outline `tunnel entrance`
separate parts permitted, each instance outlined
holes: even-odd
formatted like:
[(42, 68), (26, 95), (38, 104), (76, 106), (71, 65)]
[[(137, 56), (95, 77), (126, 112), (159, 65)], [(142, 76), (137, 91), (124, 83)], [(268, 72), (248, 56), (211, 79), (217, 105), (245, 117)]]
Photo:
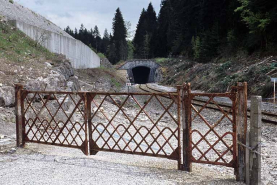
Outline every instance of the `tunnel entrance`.
[(139, 84), (144, 84), (149, 82), (150, 68), (142, 66), (138, 66), (140, 67), (136, 67), (132, 69), (134, 79), (134, 83)]

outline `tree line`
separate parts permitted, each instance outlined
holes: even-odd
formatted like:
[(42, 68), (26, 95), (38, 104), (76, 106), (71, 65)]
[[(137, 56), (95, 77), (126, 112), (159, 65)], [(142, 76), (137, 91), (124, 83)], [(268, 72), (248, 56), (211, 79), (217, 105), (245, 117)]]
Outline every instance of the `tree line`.
[(277, 38), (276, 36), (277, 30), (277, 1), (269, 0), (168, 0), (161, 0), (161, 9), (157, 16), (151, 2), (147, 9), (143, 9), (140, 15), (134, 37), (131, 41), (127, 41), (128, 32), (127, 25), (119, 8), (117, 9), (113, 22), (113, 30), (110, 35), (106, 29), (102, 39), (100, 35), (97, 26), (92, 30), (87, 30), (82, 25), (79, 31), (72, 31), (69, 27), (65, 30), (76, 38), (91, 46), (95, 51), (104, 53), (114, 65), (121, 60), (125, 60), (129, 58), (147, 59), (150, 58), (176, 56), (187, 56), (201, 62), (209, 62), (211, 59), (220, 55), (232, 55), (241, 50), (246, 51), (250, 54), (257, 51), (276, 51)]
[(118, 8), (113, 19), (112, 33), (108, 33), (107, 29), (105, 29), (103, 37), (102, 38), (97, 25), (93, 29), (87, 30), (82, 23), (79, 31), (75, 28), (74, 32), (68, 25), (65, 29), (66, 32), (76, 39), (81, 41), (93, 49), (97, 53), (101, 53), (105, 55), (109, 60), (113, 64), (115, 64), (121, 60), (125, 60), (129, 57), (132, 57), (132, 52), (129, 52), (129, 48), (133, 48), (127, 40), (127, 30), (128, 22), (125, 22), (121, 12), (119, 8)]
[(135, 58), (144, 58), (167, 57), (173, 55), (177, 55), (188, 56), (202, 62), (207, 62), (211, 59), (220, 55), (228, 55), (233, 54), (240, 50), (244, 50), (250, 53), (257, 51), (272, 51), (276, 49), (277, 39), (275, 36), (277, 32), (277, 1), (267, 0), (172, 0), (162, 0), (161, 5), (161, 9), (157, 18), (151, 2), (146, 10), (143, 8), (137, 27), (136, 34), (134, 38), (135, 54)]
[(106, 28), (104, 32), (103, 38), (102, 38), (97, 25), (92, 29), (88, 30), (87, 27), (86, 29), (82, 23), (81, 26), (79, 30), (78, 31), (76, 27), (74, 31), (68, 26), (65, 29), (66, 32), (76, 39), (80, 40), (81, 41), (85, 44), (89, 46), (97, 53), (106, 53), (107, 46), (109, 45), (110, 40), (111, 36), (108, 32)]

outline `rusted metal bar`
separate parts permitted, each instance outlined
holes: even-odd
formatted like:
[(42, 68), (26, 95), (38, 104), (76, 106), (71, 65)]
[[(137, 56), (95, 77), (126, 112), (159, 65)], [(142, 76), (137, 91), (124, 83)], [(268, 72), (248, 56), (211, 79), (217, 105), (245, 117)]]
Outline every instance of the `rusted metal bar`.
[(97, 153), (97, 151), (93, 150), (93, 148), (97, 148), (96, 145), (96, 144), (93, 140), (92, 133), (93, 135), (92, 128), (92, 109), (91, 111), (92, 105), (91, 107), (93, 99), (95, 98), (95, 94), (94, 93), (90, 93), (88, 94), (87, 95), (87, 112), (88, 116), (87, 114), (88, 120), (88, 134), (89, 154), (92, 155), (96, 155)]
[(89, 148), (88, 141), (88, 115), (90, 114), (91, 110), (90, 104), (91, 102), (87, 99), (89, 99), (89, 95), (86, 93), (84, 93), (84, 99), (85, 97), (84, 106), (84, 111), (85, 115), (83, 116), (85, 116), (84, 120), (85, 126), (85, 139), (84, 143), (85, 151), (85, 155), (89, 156), (87, 155), (89, 155), (89, 150), (88, 146)]
[[(240, 82), (237, 84), (239, 88), (240, 87), (238, 91), (238, 98), (237, 123), (237, 141), (245, 145), (246, 143), (247, 123), (247, 84), (246, 82), (242, 83)], [(243, 181), (243, 183), (246, 179), (246, 175), (245, 156), (246, 152), (244, 147), (241, 145), (237, 145), (237, 161), (236, 180), (239, 181)]]
[[(169, 93), (168, 92), (166, 93), (142, 93), (136, 92), (138, 93), (134, 92), (132, 93), (118, 92), (92, 92), (98, 95), (108, 95), (106, 96), (113, 95), (141, 95), (145, 96), (147, 95), (151, 95), (166, 96), (173, 95), (177, 96), (178, 94), (173, 92)], [(74, 95), (80, 94), (78, 95), (85, 93), (93, 93), (91, 92), (86, 91), (80, 92), (73, 92), (57, 91), (26, 91), (27, 93), (31, 93), (48, 94), (63, 94), (61, 95), (68, 94), (76, 94)]]
[(208, 161), (193, 161), (193, 162), (202, 164), (206, 164), (217, 165), (229, 167), (233, 167), (233, 163), (232, 162), (230, 163), (226, 163), (228, 164), (220, 162)]
[(102, 148), (100, 149), (96, 149), (97, 151), (101, 151), (112, 152), (117, 153), (132, 154), (146, 156), (154, 157), (165, 158), (175, 160), (179, 160), (175, 157), (173, 157), (169, 155), (153, 154), (153, 153), (137, 152), (122, 150), (118, 150), (108, 149)]
[(19, 84), (15, 84), (15, 105), (16, 123), (16, 141), (17, 147), (21, 147), (22, 146), (24, 137), (23, 138), (23, 133), (22, 128), (23, 130), (22, 120), (22, 116), (21, 112), (22, 108), (21, 94), (23, 87), (23, 86)]
[(190, 135), (191, 129), (191, 107), (190, 109), (191, 101), (191, 90), (190, 83), (183, 85), (183, 127), (183, 169), (185, 171), (191, 172), (192, 170), (191, 157), (192, 153), (191, 146), (191, 133)]
[(234, 135), (233, 140), (233, 160), (234, 162), (233, 161), (234, 174), (238, 173), (237, 172), (237, 134), (236, 136), (237, 130), (237, 104), (238, 100), (237, 98), (238, 94), (237, 91), (239, 88), (232, 87), (231, 92), (235, 94), (235, 96), (231, 97), (232, 103), (232, 109), (233, 125), (233, 131)]
[(182, 86), (177, 86), (178, 102), (177, 106), (178, 106), (177, 116), (178, 116), (178, 143), (178, 170), (181, 170), (182, 168), (182, 163), (181, 148), (181, 103), (182, 105), (181, 94)]
[(25, 127), (25, 118), (26, 120), (24, 110), (25, 109), (24, 106), (24, 99), (26, 98), (27, 94), (23, 91), (26, 91), (22, 89), (21, 92), (21, 100), (20, 98), (21, 104), (21, 109), (22, 125), (22, 129), (21, 133), (22, 137), (22, 147), (24, 147), (26, 142), (25, 139), (26, 141), (26, 136), (25, 132), (26, 134)]
[(193, 98), (199, 96), (206, 96), (211, 97), (209, 96), (218, 97), (229, 97), (233, 95), (232, 93), (191, 93), (191, 98)]
[(60, 147), (75, 148), (83, 150), (83, 146), (68, 145), (64, 144), (55, 143), (51, 144), (47, 142), (43, 141), (38, 141), (30, 140), (27, 138), (26, 137), (26, 142), (35, 143), (47, 145), (59, 146)]

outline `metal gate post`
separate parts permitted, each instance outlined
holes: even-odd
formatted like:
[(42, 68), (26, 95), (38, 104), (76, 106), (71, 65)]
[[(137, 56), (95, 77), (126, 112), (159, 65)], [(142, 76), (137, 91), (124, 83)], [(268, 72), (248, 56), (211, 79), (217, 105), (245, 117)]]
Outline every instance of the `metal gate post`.
[(90, 106), (91, 102), (89, 100), (89, 94), (85, 93), (84, 94), (84, 99), (85, 97), (84, 102), (85, 118), (84, 120), (85, 124), (85, 138), (84, 145), (85, 149), (84, 152), (85, 150), (85, 155), (89, 155), (89, 150), (88, 146), (89, 148), (88, 139), (88, 126), (89, 126), (88, 122), (89, 122), (88, 120), (91, 110)]
[[(237, 84), (238, 88), (237, 111), (236, 122), (236, 128), (237, 134), (236, 132), (237, 146), (237, 158), (236, 171), (235, 169), (236, 175), (236, 180), (239, 181), (243, 181), (243, 183), (246, 179), (246, 166), (245, 162), (246, 162), (245, 158), (246, 152), (245, 148), (243, 145), (245, 145), (246, 145), (247, 124), (247, 84), (246, 82), (242, 83), (240, 82)], [(244, 144), (242, 145), (239, 143)]]
[(177, 86), (178, 102), (178, 170), (181, 170), (182, 168), (182, 164), (181, 149), (181, 111), (182, 101), (181, 101), (182, 99), (181, 94), (182, 86), (180, 85), (181, 86)]
[(16, 141), (17, 147), (22, 147), (24, 145), (24, 141), (23, 124), (22, 105), (22, 92), (23, 86), (19, 84), (15, 84), (15, 105), (16, 123)]
[(88, 146), (89, 150), (89, 155), (96, 155), (97, 153), (97, 151), (93, 150), (94, 142), (93, 143), (92, 128), (92, 112), (91, 108), (92, 102), (94, 98), (97, 95), (93, 93), (88, 93), (87, 100), (88, 103), (87, 104), (88, 120), (88, 136), (89, 134), (88, 139), (89, 141), (88, 142), (89, 148)]
[(182, 109), (182, 113), (183, 131), (183, 169), (185, 171), (191, 172), (192, 171), (191, 158), (191, 137), (190, 133), (191, 129), (191, 110), (190, 105), (191, 107), (191, 101), (190, 96), (191, 90), (190, 83), (183, 85)]

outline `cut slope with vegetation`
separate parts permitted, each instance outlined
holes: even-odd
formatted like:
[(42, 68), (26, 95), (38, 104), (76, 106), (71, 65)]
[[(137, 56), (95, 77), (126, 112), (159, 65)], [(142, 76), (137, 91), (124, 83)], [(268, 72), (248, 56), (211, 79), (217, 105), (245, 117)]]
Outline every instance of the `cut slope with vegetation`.
[(196, 90), (200, 90), (210, 92), (225, 92), (231, 89), (229, 88), (234, 85), (238, 82), (248, 82), (248, 87), (249, 95), (261, 95), (265, 98), (266, 97), (270, 97), (273, 93), (273, 84), (271, 81), (270, 77), (277, 77), (277, 57), (275, 56), (262, 57), (252, 55), (248, 57), (243, 57), (239, 56), (222, 60), (216, 62), (203, 64), (187, 59), (182, 58), (174, 59), (169, 59), (165, 62), (160, 63), (163, 65), (165, 78), (164, 79), (163, 84), (170, 85), (182, 84), (184, 82), (191, 82), (192, 88)]

